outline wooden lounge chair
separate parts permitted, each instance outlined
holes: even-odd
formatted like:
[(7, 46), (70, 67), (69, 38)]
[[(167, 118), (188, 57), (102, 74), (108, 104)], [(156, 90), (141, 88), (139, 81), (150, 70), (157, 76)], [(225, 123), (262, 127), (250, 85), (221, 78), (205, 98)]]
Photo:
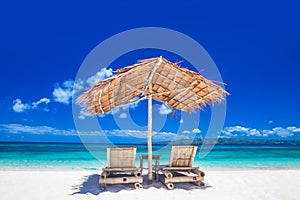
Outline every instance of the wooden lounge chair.
[(193, 167), (194, 158), (197, 150), (197, 146), (172, 146), (172, 147), (169, 164), (168, 166), (162, 166), (160, 170), (163, 174), (163, 178), (161, 181), (165, 184), (168, 189), (174, 189), (174, 184), (172, 183), (185, 182), (191, 182), (199, 186), (203, 185), (202, 181), (204, 181), (204, 179), (205, 173), (199, 170), (199, 167)]
[(143, 180), (142, 175), (140, 168), (135, 167), (136, 151), (136, 147), (132, 147), (114, 148), (108, 147), (107, 150), (107, 159), (108, 165), (107, 167), (102, 169), (103, 170), (100, 177), (99, 183), (102, 188), (106, 188), (108, 183), (109, 184), (117, 184), (134, 183), (134, 187), (137, 189), (138, 188), (142, 188), (141, 182), (142, 184)]

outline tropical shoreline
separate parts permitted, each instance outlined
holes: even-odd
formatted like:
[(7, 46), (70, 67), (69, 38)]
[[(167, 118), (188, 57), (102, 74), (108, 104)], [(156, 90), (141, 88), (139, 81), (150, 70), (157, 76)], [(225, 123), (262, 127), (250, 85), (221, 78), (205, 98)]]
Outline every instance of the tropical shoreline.
[(216, 199), (220, 198), (225, 199), (295, 199), (300, 196), (300, 190), (298, 190), (298, 184), (300, 180), (300, 169), (294, 170), (226, 170), (220, 171), (210, 170), (206, 171), (205, 182), (205, 186), (200, 188), (190, 184), (179, 184), (175, 185), (175, 189), (171, 191), (166, 189), (160, 182), (154, 182), (150, 188), (144, 179), (144, 189), (134, 190), (131, 185), (111, 185), (105, 191), (99, 187), (98, 181), (100, 170), (91, 171), (85, 170), (77, 171), (63, 170), (51, 171), (47, 170), (11, 171), (0, 171), (0, 190), (2, 200), (25, 199), (32, 199), (30, 200), (40, 199), (101, 199), (156, 199), (163, 196), (167, 199), (197, 199), (201, 198), (210, 199)]
[[(91, 145), (88, 150), (83, 144), (62, 144), (26, 143), (14, 144), (0, 143), (0, 170), (75, 170), (88, 170), (92, 171), (99, 170), (107, 164), (107, 145), (101, 145), (97, 144)], [(222, 145), (216, 145), (205, 157), (201, 157), (201, 146), (198, 147), (198, 151), (194, 161), (194, 166), (198, 166), (205, 171), (210, 170), (221, 170), (225, 169), (232, 170), (247, 169), (261, 170), (270, 168), (279, 170), (284, 169), (297, 169), (300, 165), (300, 146), (276, 146)], [(160, 164), (168, 164), (170, 156), (170, 148), (153, 145), (153, 154), (161, 155)], [(139, 154), (147, 154), (147, 145), (137, 145), (137, 149), (136, 166), (139, 166)]]

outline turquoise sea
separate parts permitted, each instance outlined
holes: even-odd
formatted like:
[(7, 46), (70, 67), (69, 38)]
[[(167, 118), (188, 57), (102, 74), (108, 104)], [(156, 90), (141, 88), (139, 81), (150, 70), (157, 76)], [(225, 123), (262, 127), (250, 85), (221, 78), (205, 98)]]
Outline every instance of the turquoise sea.
[[(100, 169), (106, 165), (106, 149), (107, 145), (99, 144), (89, 144), (88, 149), (93, 151), (90, 153), (83, 144), (31, 143), (0, 143), (0, 170), (32, 170), (36, 169), (43, 170), (96, 170)], [(268, 146), (246, 145), (215, 145), (211, 152), (202, 158), (196, 155), (194, 165), (198, 166), (204, 170), (211, 169), (221, 170), (222, 169), (300, 169), (300, 146)], [(161, 164), (167, 164), (170, 153), (170, 147), (166, 147), (162, 145), (153, 145), (154, 154), (158, 154), (162, 156), (161, 160)], [(137, 148), (137, 154), (147, 154), (147, 145), (135, 145)], [(137, 166), (139, 162), (139, 158), (137, 156)]]

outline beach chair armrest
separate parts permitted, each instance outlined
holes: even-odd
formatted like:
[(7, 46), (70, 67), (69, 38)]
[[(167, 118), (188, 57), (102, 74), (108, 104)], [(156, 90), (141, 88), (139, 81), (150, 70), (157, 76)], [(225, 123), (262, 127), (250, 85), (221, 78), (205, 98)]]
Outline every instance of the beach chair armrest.
[(189, 171), (197, 169), (199, 169), (199, 167), (163, 167), (160, 169), (164, 170), (173, 171)]
[(136, 168), (103, 168), (102, 170), (106, 172), (137, 172), (141, 170), (142, 169), (138, 168), (134, 167)]

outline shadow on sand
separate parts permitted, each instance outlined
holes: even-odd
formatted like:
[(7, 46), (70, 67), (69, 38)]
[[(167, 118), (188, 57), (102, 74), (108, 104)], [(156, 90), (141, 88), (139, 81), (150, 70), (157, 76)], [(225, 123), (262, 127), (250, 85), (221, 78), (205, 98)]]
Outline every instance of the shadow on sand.
[[(100, 175), (96, 174), (91, 174), (93, 175), (86, 176), (81, 179), (79, 184), (72, 187), (73, 192), (74, 191), (71, 195), (80, 194), (86, 194), (91, 193), (89, 194), (97, 195), (104, 192), (111, 192), (115, 193), (120, 191), (123, 190), (135, 190), (133, 186), (133, 184), (118, 184), (110, 185), (105, 189), (101, 188), (99, 184), (99, 179)], [(211, 187), (208, 183), (205, 183), (204, 186), (199, 187), (191, 183), (174, 183), (175, 189), (192, 190), (197, 190), (201, 189), (204, 190)], [(147, 175), (143, 175), (143, 189), (148, 189), (153, 187), (155, 188), (168, 190), (165, 185), (160, 182), (161, 181), (155, 181), (155, 179), (151, 185), (148, 184), (148, 179)], [(162, 176), (164, 175), (159, 175)]]

